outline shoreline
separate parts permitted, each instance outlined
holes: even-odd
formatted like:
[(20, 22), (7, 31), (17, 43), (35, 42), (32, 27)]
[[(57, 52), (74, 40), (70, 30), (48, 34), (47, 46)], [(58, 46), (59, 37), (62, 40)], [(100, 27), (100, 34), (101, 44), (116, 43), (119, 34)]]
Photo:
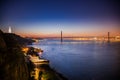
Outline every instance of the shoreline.
[[(42, 54), (43, 50), (37, 48), (31, 47), (26, 47), (26, 50), (24, 47), (25, 50), (23, 51), (27, 52), (23, 55), (28, 56), (24, 58), (28, 61), (27, 62), (30, 75), (30, 80), (35, 80), (33, 79), (37, 80), (41, 79), (42, 80), (49, 80), (47, 79), (54, 80), (69, 80), (60, 73), (55, 70), (49, 66), (49, 60), (47, 60), (43, 58), (40, 58), (42, 57), (37, 54), (40, 52), (41, 52)], [(39, 61), (42, 60), (43, 60), (43, 62)], [(34, 62), (37, 61), (39, 62)], [(30, 51), (32, 52), (29, 52)]]

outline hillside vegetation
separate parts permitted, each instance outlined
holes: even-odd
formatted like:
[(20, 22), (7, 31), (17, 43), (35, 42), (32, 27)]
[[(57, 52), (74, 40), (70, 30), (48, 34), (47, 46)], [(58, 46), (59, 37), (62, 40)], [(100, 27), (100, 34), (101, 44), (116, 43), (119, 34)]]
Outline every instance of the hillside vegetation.
[(32, 40), (23, 38), (15, 34), (5, 33), (3, 33), (0, 29), (0, 80), (29, 80), (29, 76), (27, 64), (25, 61), (23, 53), (21, 50), (21, 46), (29, 43), (32, 43)]

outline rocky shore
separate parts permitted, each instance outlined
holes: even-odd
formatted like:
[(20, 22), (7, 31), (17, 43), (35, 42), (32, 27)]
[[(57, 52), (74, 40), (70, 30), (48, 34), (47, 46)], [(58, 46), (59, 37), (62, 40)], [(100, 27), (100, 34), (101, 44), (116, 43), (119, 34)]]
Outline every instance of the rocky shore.
[(39, 53), (43, 54), (43, 50), (41, 49), (36, 48), (32, 47), (24, 47), (23, 50), (29, 69), (30, 77), (31, 80), (67, 80), (67, 78), (66, 78), (61, 74), (56, 71), (49, 66), (49, 60), (43, 59), (45, 58), (40, 57)]

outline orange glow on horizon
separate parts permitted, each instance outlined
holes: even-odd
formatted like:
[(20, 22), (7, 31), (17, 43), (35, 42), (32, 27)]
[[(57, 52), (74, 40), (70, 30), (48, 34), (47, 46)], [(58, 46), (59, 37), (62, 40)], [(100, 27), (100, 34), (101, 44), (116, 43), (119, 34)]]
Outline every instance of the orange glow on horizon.
[(110, 32), (110, 35), (111, 37), (116, 36), (120, 36), (120, 28), (118, 24), (114, 24), (110, 23), (112, 24), (108, 24), (104, 25), (106, 24), (100, 24), (102, 25), (96, 24), (97, 25), (93, 24), (85, 24), (87, 25), (73, 24), (71, 22), (71, 26), (70, 24), (68, 25), (62, 25), (62, 28), (60, 25), (60, 27), (49, 25), (51, 27), (47, 28), (45, 27), (47, 26), (44, 26), (40, 28), (39, 26), (42, 26), (40, 25), (39, 24), (37, 28), (30, 27), (30, 28), (28, 27), (19, 29), (19, 27), (16, 31), (16, 34), (18, 34), (24, 37), (42, 37), (40, 38), (49, 37), (60, 37), (61, 35), (61, 29), (63, 33), (63, 37), (76, 37), (85, 36), (83, 37), (92, 36), (107, 36), (107, 33)]
[[(63, 31), (63, 37), (78, 37), (82, 36), (86, 37), (91, 36), (107, 36), (107, 33), (109, 32), (100, 32), (102, 33), (98, 32), (100, 33), (94, 32), (96, 33), (93, 32), (89, 33), (91, 32), (87, 33), (74, 33), (76, 32), (72, 33), (64, 33)], [(21, 33), (17, 33), (23, 37), (32, 37), (36, 38), (39, 37), (43, 38), (48, 37), (60, 37), (60, 33), (48, 34), (39, 34), (29, 33), (25, 34)], [(118, 32), (110, 32), (110, 35), (111, 37), (120, 36), (120, 33)]]

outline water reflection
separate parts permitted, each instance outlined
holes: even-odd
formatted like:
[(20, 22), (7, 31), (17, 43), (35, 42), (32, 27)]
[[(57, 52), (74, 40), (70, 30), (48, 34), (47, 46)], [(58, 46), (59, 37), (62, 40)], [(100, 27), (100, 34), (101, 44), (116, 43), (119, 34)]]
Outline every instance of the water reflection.
[(36, 46), (43, 49), (44, 51), (43, 57), (51, 61), (50, 66), (54, 67), (56, 70), (64, 75), (70, 80), (120, 80), (120, 42), (113, 42), (109, 43), (101, 41), (65, 41), (61, 43), (59, 40), (53, 40), (55, 41), (50, 40), (46, 40), (38, 44), (34, 44), (31, 46)]

